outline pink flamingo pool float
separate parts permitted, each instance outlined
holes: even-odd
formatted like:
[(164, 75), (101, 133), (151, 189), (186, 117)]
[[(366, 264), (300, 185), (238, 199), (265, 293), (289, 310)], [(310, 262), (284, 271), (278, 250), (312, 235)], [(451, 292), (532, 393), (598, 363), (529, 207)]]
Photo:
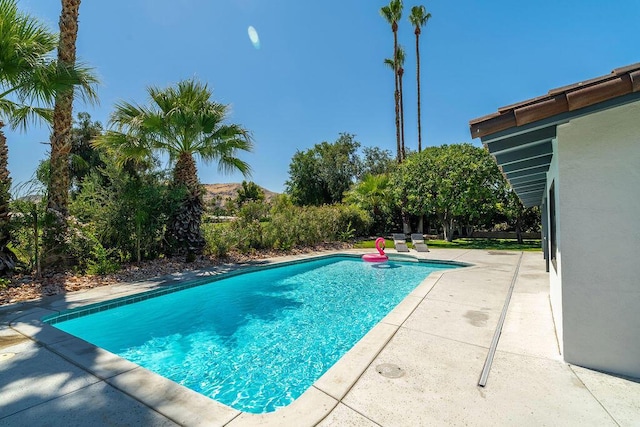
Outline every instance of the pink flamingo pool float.
[(375, 240), (375, 246), (379, 253), (373, 253), (362, 255), (362, 259), (367, 262), (385, 262), (388, 260), (388, 256), (384, 252), (385, 242), (385, 238), (380, 237)]

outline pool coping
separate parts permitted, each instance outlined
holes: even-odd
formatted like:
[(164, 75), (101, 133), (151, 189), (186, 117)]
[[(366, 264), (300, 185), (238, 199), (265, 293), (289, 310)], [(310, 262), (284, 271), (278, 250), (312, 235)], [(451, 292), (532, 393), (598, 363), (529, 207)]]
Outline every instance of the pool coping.
[[(210, 424), (234, 426), (259, 425), (281, 425), (294, 420), (299, 425), (315, 425), (324, 419), (342, 400), (396, 333), (444, 274), (458, 269), (438, 271), (430, 274), (307, 390), (291, 404), (274, 412), (262, 414), (251, 414), (234, 409), (185, 387), (45, 323), (43, 319), (63, 315), (76, 310), (81, 306), (86, 310), (100, 310), (106, 301), (112, 300), (122, 302), (132, 299), (156, 296), (232, 276), (266, 268), (337, 256), (358, 257), (362, 252), (337, 251), (332, 253), (270, 259), (258, 266), (232, 265), (225, 269), (204, 270), (197, 271), (177, 279), (160, 278), (137, 283), (143, 285), (121, 284), (100, 288), (110, 290), (121, 288), (124, 295), (114, 298), (113, 292), (79, 302), (68, 301), (35, 307), (26, 306), (26, 310), (17, 312), (9, 321), (9, 326), (16, 331), (36, 341), (42, 346), (179, 424), (198, 425)], [(474, 268), (474, 264), (444, 260), (424, 259), (424, 261), (446, 264), (455, 264), (463, 268)]]

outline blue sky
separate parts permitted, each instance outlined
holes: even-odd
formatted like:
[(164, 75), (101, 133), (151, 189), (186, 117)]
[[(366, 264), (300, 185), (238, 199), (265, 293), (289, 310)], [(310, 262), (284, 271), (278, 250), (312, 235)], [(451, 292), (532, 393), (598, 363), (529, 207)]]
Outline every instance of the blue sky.
[[(284, 191), (289, 163), (296, 150), (304, 150), (323, 141), (334, 142), (341, 132), (353, 133), (363, 146), (377, 146), (395, 152), (395, 134), (392, 72), (382, 62), (393, 55), (393, 39), (390, 27), (378, 13), (385, 1), (357, 0), (132, 0), (84, 1), (81, 6), (77, 57), (95, 68), (101, 80), (99, 106), (87, 106), (76, 100), (74, 112), (88, 111), (94, 119), (106, 124), (115, 103), (120, 100), (147, 103), (147, 86), (165, 87), (194, 76), (212, 86), (215, 100), (232, 106), (230, 120), (251, 130), (256, 150), (242, 157), (253, 166), (251, 180), (273, 191)], [(408, 53), (405, 65), (405, 136), (407, 147), (417, 148), (415, 60), (415, 37), (408, 21), (410, 7), (422, 3), (433, 15), (421, 36), (423, 146), (470, 142), (468, 120), (494, 112), (497, 108), (546, 93), (550, 89), (609, 73), (612, 69), (640, 61), (636, 45), (640, 0), (541, 0), (534, 2), (506, 0), (433, 0), (420, 3), (406, 1), (398, 39)], [(39, 161), (47, 156), (49, 127), (41, 125), (21, 134), (5, 129), (10, 151), (9, 167), (15, 184), (29, 180)], [(57, 32), (60, 1), (19, 0), (19, 8), (39, 18)], [(202, 183), (240, 182), (242, 175), (219, 175), (216, 165), (199, 165), (199, 175)], [(260, 50), (253, 46), (246, 31), (252, 25), (260, 36)]]

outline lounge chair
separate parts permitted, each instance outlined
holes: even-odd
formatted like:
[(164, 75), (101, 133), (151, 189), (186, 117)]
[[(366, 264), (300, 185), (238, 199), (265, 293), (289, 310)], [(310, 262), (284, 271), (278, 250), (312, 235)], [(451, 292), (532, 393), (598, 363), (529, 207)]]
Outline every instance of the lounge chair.
[(424, 240), (424, 236), (421, 234), (411, 234), (411, 237), (412, 243), (417, 252), (429, 252), (428, 246), (427, 245)]
[(405, 234), (393, 234), (394, 245), (397, 252), (409, 252), (409, 249), (406, 243), (406, 238)]

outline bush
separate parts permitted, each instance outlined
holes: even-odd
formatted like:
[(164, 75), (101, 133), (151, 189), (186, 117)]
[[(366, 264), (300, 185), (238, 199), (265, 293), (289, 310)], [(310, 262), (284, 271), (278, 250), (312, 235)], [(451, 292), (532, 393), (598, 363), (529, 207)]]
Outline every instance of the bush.
[(160, 255), (164, 249), (164, 232), (168, 219), (182, 194), (179, 190), (171, 190), (167, 184), (166, 174), (162, 172), (127, 172), (109, 162), (105, 168), (85, 179), (78, 194), (71, 204), (70, 211), (83, 222), (92, 224), (94, 234), (98, 241), (108, 252), (117, 251), (122, 261), (152, 259)]
[(202, 229), (206, 244), (205, 243), (204, 253), (211, 256), (222, 257), (226, 256), (231, 248), (231, 234), (229, 230), (230, 223), (214, 223), (210, 224), (203, 224)]
[(208, 254), (220, 256), (232, 249), (245, 253), (258, 249), (288, 250), (297, 246), (310, 246), (333, 241), (348, 241), (359, 235), (366, 234), (371, 224), (371, 217), (359, 208), (340, 204), (334, 205), (297, 207), (292, 204), (287, 196), (279, 196), (269, 211), (266, 204), (259, 202), (248, 203), (240, 210), (238, 219), (221, 227), (210, 224), (205, 228), (206, 250)]
[(27, 198), (13, 200), (10, 207), (11, 213), (11, 248), (18, 258), (19, 264), (21, 268), (25, 268), (29, 271), (37, 270), (39, 274), (40, 252), (40, 248), (42, 236), (42, 231), (44, 226), (45, 208), (46, 202), (31, 200)]
[(110, 253), (96, 240), (94, 245), (90, 253), (90, 258), (87, 260), (86, 273), (92, 275), (102, 275), (117, 272), (120, 268), (120, 264), (114, 261), (110, 257)]

